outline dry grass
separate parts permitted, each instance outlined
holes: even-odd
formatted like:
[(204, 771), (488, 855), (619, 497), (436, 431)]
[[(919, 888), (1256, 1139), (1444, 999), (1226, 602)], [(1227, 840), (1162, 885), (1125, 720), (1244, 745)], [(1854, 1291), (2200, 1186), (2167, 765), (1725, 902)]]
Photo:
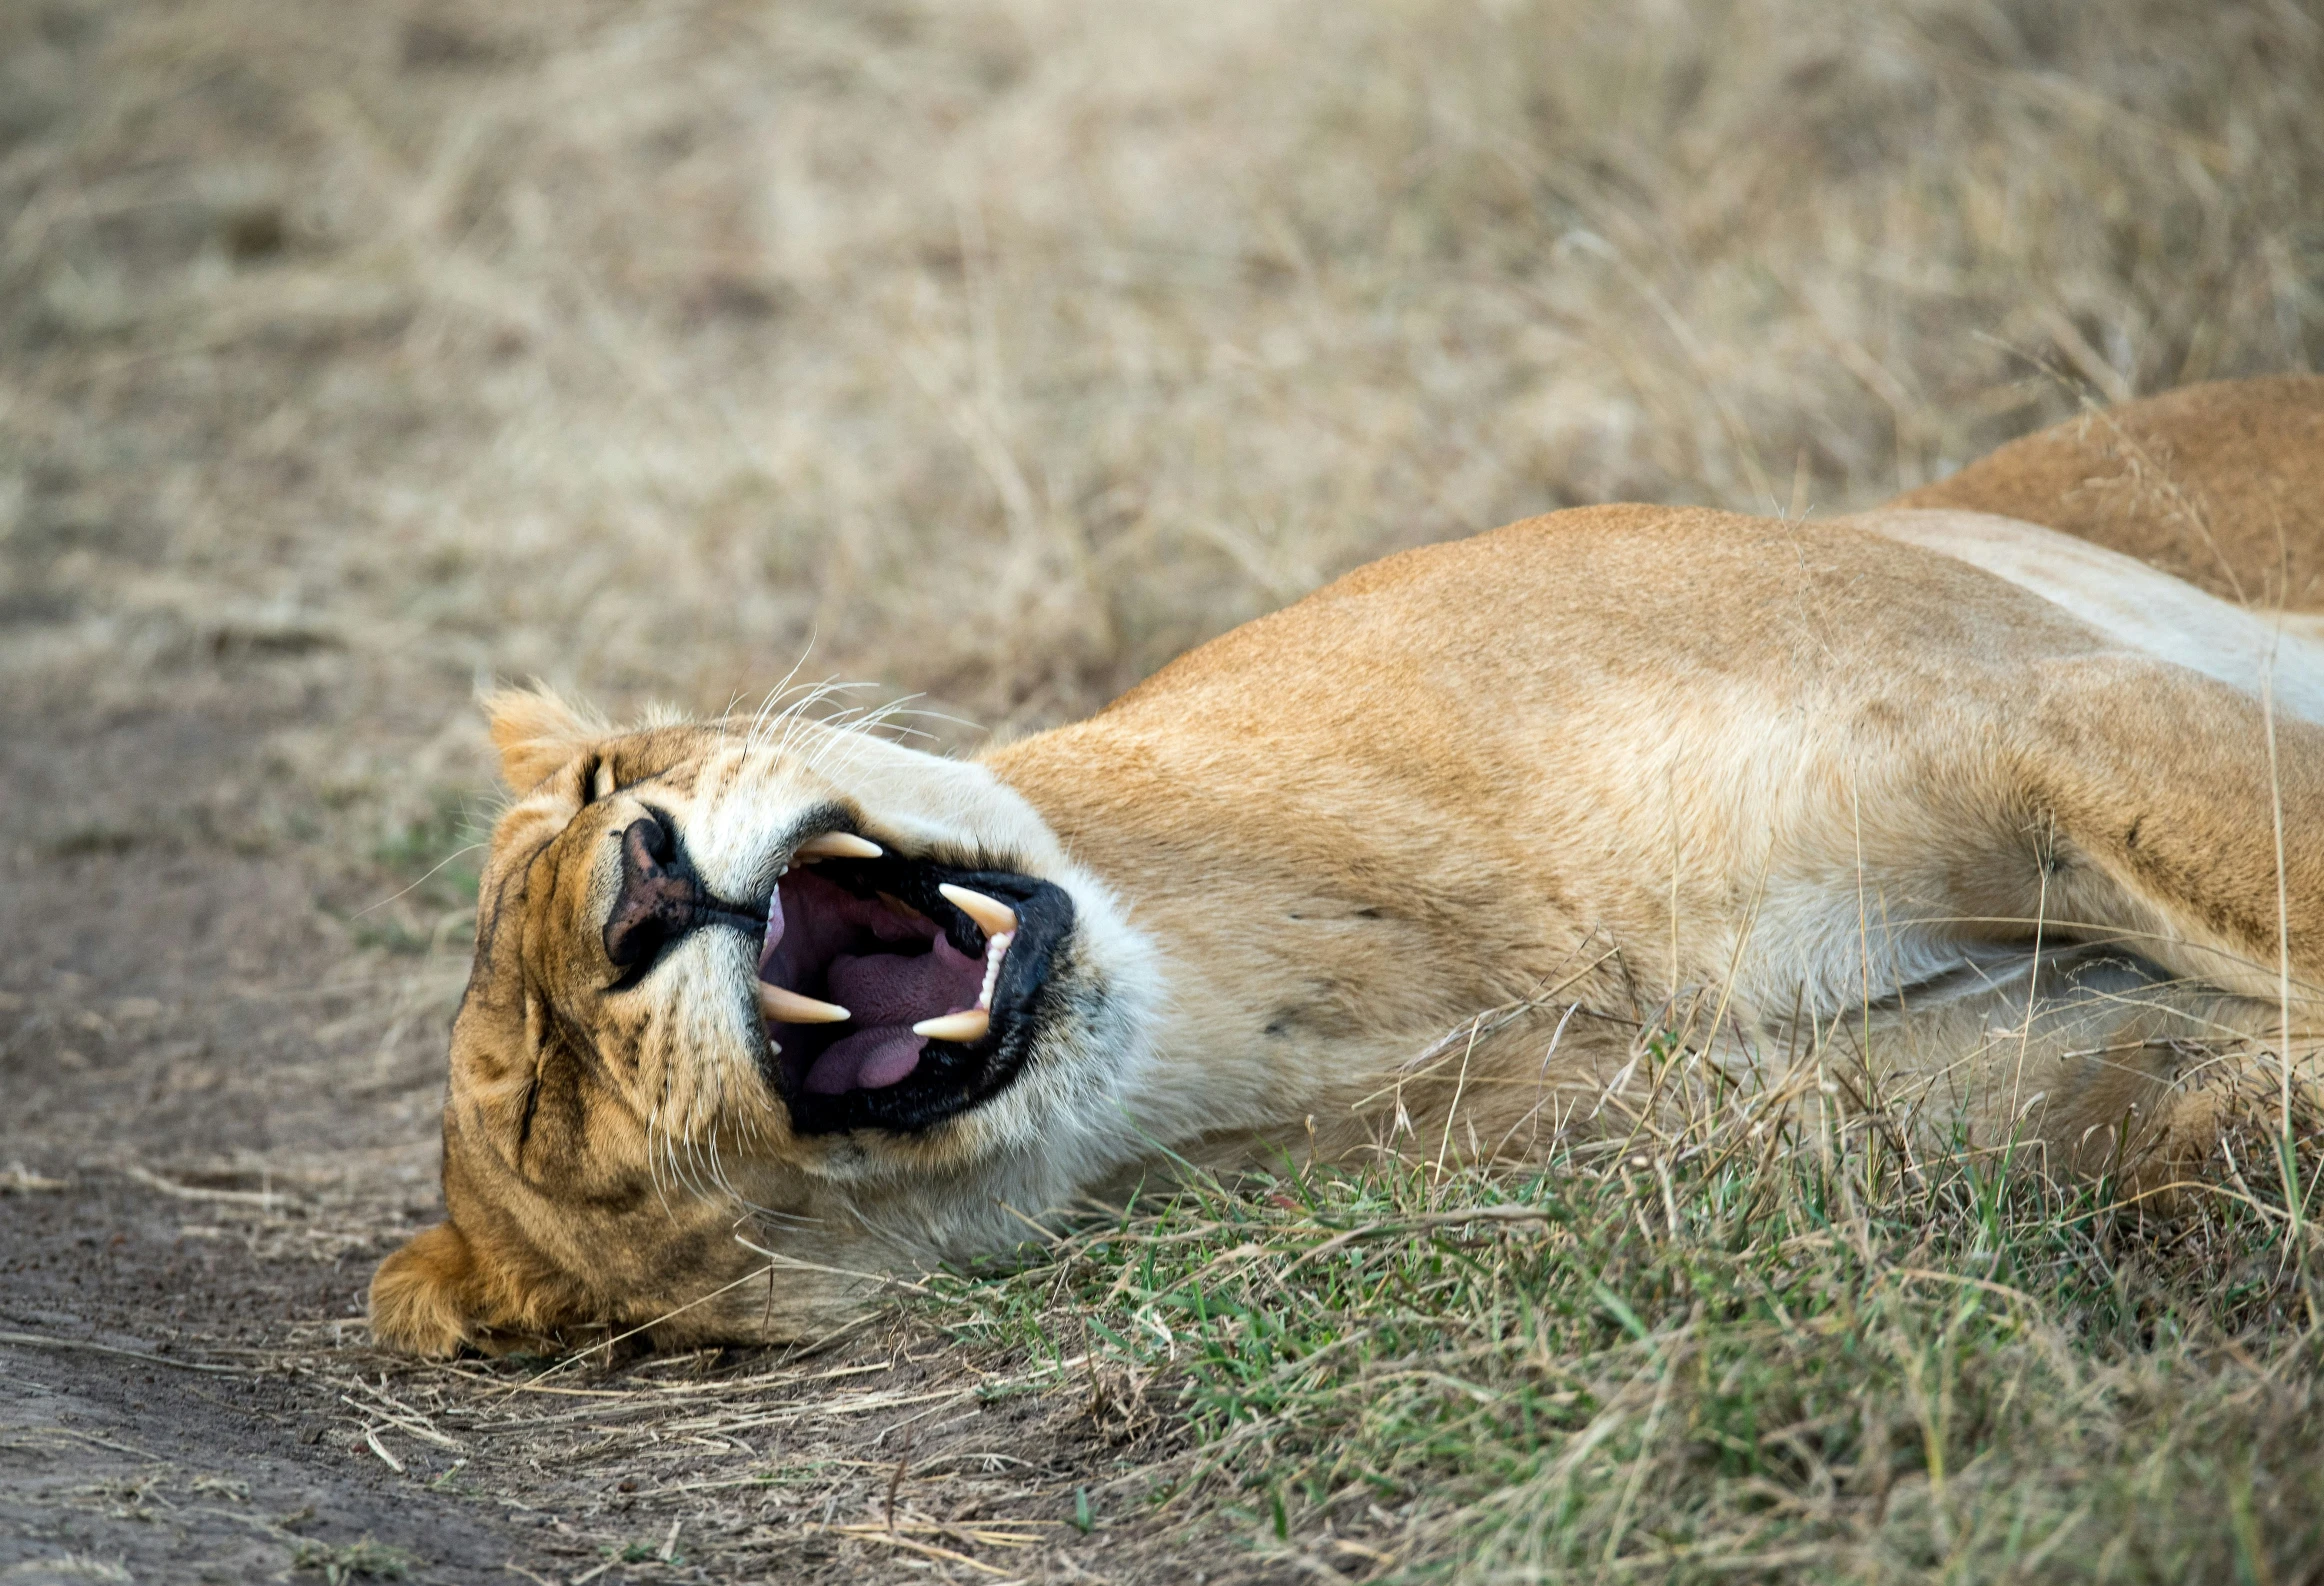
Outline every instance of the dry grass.
[(620, 703), (659, 693), (701, 708), (756, 694), (796, 662), (927, 692), (989, 724), (1034, 724), (1085, 710), (1186, 645), (1386, 550), (1581, 501), (1643, 498), (1831, 511), (1921, 481), (2070, 405), (2045, 365), (2110, 397), (2217, 375), (2310, 367), (2324, 331), (2324, 35), (2294, 4), (1715, 3), (1220, 7), (1049, 4), (365, 6), (216, 0), (175, 7), (18, 7), (6, 51), (12, 142), (0, 158), (0, 334), (6, 337), (9, 600), (89, 644), (353, 645), (385, 692), (445, 698), (481, 672), (547, 675)]
[[(1065, 6), (1048, 0), (668, 5), (49, 0), (0, 10), (0, 667), (99, 716), (240, 702), (264, 725), (251, 779), (169, 816), (193, 837), (291, 858), (341, 889), (349, 964), (331, 1018), (389, 1030), (355, 1110), (422, 1139), (436, 1080), (397, 1065), (458, 985), (462, 846), (488, 774), (465, 698), (479, 678), (541, 675), (621, 709), (653, 696), (712, 710), (808, 663), (1007, 732), (1081, 713), (1189, 644), (1384, 551), (1575, 502), (1631, 497), (1822, 513), (1880, 499), (2070, 408), (2211, 376), (2313, 368), (2324, 350), (2324, 27), (2313, 2), (1668, 0)], [(1694, 1139), (1516, 1180), (1398, 1174), (1195, 1190), (1084, 1234), (1014, 1278), (968, 1282), (816, 1360), (390, 1369), (327, 1320), (289, 1323), (273, 1367), (328, 1390), (357, 1456), (573, 1518), (529, 1566), (607, 1581), (818, 1569), (1158, 1579), (1450, 1571), (1490, 1578), (2303, 1579), (2318, 1546), (2311, 1268), (2267, 1179), (2170, 1225), (1969, 1163), (1902, 1165), (1862, 1139), (1792, 1167), (1723, 1159)], [(189, 1213), (255, 1249), (340, 1248), (396, 1220), (345, 1106), (312, 1102), (290, 1201), (207, 1201)], [(25, 801), (11, 816), (59, 855), (119, 851), (102, 800)], [(329, 1036), (276, 1079), (340, 1096)]]

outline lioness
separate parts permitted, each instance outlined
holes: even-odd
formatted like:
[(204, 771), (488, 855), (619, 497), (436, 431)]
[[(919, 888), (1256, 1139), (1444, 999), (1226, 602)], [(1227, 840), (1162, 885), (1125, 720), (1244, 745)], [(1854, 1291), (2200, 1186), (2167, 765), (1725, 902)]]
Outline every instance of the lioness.
[(383, 1262), (371, 1291), (376, 1336), (423, 1354), (629, 1328), (662, 1342), (799, 1339), (850, 1312), (884, 1275), (1015, 1244), (1033, 1217), (1175, 1153), (1222, 1164), (1410, 1138), (1482, 1159), (1536, 1153), (1634, 1086), (1641, 1036), (1701, 992), (1692, 1048), (1744, 1085), (1805, 1045), (1857, 1051), (1936, 1128), (2033, 1139), (2063, 1165), (2207, 1148), (2212, 1093), (2178, 1082), (2194, 1040), (2307, 1051), (2324, 967), (2324, 654), (2308, 620), (2235, 605), (2099, 542), (2112, 540), (2250, 597), (2301, 606), (2318, 559), (2324, 379), (2203, 387), (2036, 436), (1899, 507), (1818, 523), (1639, 505), (1575, 509), (1382, 560), (1181, 658), (1089, 720), (955, 761), (793, 714), (615, 731), (542, 692), (500, 693), (487, 706), (509, 788), (482, 882), (473, 973), (453, 1030), (443, 1161), (448, 1217)]

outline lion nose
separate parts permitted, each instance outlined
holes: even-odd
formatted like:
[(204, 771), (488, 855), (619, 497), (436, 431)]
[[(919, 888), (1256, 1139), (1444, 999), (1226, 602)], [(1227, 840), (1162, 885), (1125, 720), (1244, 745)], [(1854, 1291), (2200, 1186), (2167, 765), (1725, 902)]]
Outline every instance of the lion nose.
[(668, 825), (649, 813), (627, 827), (621, 837), (622, 881), (620, 892), (603, 931), (604, 949), (614, 966), (626, 970), (651, 961), (667, 942), (702, 923), (705, 895), (696, 873), (680, 853)]
[(765, 930), (767, 911), (723, 900), (706, 887), (685, 853), (669, 816), (650, 810), (623, 830), (621, 837), (622, 884), (601, 938), (609, 960), (629, 979), (644, 971), (667, 944), (702, 926), (722, 923), (754, 934)]

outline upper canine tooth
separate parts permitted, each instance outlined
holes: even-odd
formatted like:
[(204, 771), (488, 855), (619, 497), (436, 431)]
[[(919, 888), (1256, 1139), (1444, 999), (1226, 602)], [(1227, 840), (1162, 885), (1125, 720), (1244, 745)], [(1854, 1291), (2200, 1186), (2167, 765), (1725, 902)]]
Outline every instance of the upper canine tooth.
[(912, 1026), (913, 1033), (933, 1039), (966, 1043), (980, 1039), (988, 1032), (991, 1016), (987, 1010), (971, 1009), (921, 1021)]
[(763, 982), (757, 988), (759, 1004), (765, 1017), (778, 1022), (798, 1024), (841, 1022), (853, 1017), (847, 1008)]
[(988, 937), (1014, 933), (1019, 925), (1013, 910), (997, 900), (969, 889), (949, 884), (939, 884), (939, 893), (978, 925)]
[(881, 857), (884, 850), (877, 844), (852, 833), (833, 831), (819, 834), (798, 845), (794, 852), (794, 858), (804, 861), (832, 857), (869, 859)]

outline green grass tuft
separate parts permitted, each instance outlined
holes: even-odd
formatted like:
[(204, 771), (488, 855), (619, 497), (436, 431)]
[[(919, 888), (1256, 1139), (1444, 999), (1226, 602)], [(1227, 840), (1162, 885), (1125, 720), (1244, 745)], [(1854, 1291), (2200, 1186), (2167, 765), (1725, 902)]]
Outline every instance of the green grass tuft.
[(1241, 1516), (1257, 1548), (1317, 1553), (1342, 1568), (1400, 1579), (2293, 1581), (2324, 1554), (2324, 1407), (2316, 1395), (2318, 1287), (2270, 1183), (2151, 1211), (2101, 1185), (2060, 1186), (1968, 1151), (1914, 1163), (1867, 1132), (1823, 1155), (1811, 1139), (1755, 1140), (1740, 1132), (1575, 1153), (1525, 1176), (1397, 1165), (1363, 1172), (1291, 1171), (1238, 1184), (1197, 1181), (1082, 1232), (1000, 1280), (943, 1279), (947, 1325), (964, 1340), (1021, 1352), (1093, 1383), (1093, 1416), (1126, 1427), (1125, 1395), (1190, 1428), (1198, 1453), (1155, 1484), (1153, 1498), (1191, 1515), (1218, 1508)]

